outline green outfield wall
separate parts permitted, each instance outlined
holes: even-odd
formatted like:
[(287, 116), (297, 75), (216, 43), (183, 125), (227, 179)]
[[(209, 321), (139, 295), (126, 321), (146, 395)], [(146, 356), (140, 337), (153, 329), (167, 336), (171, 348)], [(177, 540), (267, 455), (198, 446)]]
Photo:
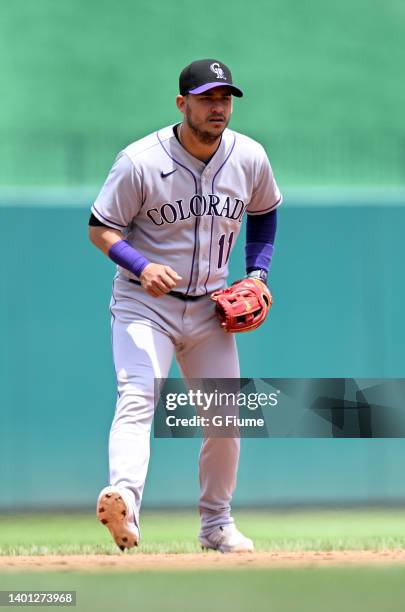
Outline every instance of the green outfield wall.
[[(114, 266), (87, 241), (88, 206), (65, 205), (9, 206), (4, 200), (0, 208), (1, 318), (0, 379), (0, 507), (86, 506), (92, 504), (98, 491), (107, 481), (107, 437), (114, 409), (114, 375), (110, 351), (109, 300)], [(243, 377), (404, 377), (405, 367), (405, 290), (403, 280), (405, 205), (370, 206), (365, 203), (336, 202), (324, 207), (287, 199), (280, 211), (278, 235), (270, 283), (275, 300), (271, 315), (261, 331), (238, 337)], [(234, 503), (244, 504), (405, 502), (405, 439), (364, 440), (348, 439), (243, 440), (239, 484)], [(144, 503), (151, 505), (178, 505), (195, 503), (198, 497), (197, 467), (199, 440), (152, 440), (152, 456)], [(233, 279), (243, 274), (243, 240), (241, 236), (231, 259), (231, 274)]]
[(321, 0), (251, 0), (206, 0), (198, 9), (192, 0), (123, 0), (117, 2), (93, 0), (15, 0), (1, 3), (0, 46), (2, 94), (0, 98), (0, 185), (76, 185), (99, 184), (110, 166), (112, 152), (162, 126), (172, 124), (180, 116), (175, 105), (179, 73), (191, 60), (214, 57), (230, 66), (236, 83), (246, 92), (244, 98), (235, 101), (232, 127), (257, 139), (266, 146), (281, 185), (342, 184), (404, 184), (405, 147), (405, 81), (403, 77), (405, 6), (403, 0), (341, 0), (337, 2)]

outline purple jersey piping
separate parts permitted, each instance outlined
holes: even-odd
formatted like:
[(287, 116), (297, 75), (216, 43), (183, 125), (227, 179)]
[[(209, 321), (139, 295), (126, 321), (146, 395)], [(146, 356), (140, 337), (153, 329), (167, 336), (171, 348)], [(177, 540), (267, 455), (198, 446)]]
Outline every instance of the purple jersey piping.
[[(191, 174), (194, 180), (195, 190), (196, 195), (198, 191), (198, 185), (196, 177), (192, 171), (186, 166), (174, 158), (168, 151), (165, 147), (161, 139), (160, 140), (159, 132), (156, 132), (158, 140), (166, 154), (167, 154), (169, 158), (173, 160), (173, 161)], [(191, 285), (196, 252), (197, 236), (198, 218), (196, 218), (194, 230), (194, 246), (191, 266), (190, 277), (186, 293), (187, 295)]]
[[(214, 183), (217, 176), (222, 169), (225, 165), (230, 157), (234, 149), (236, 141), (236, 136), (234, 133), (234, 139), (230, 150), (222, 165), (219, 168), (215, 174), (212, 180), (212, 194), (214, 194)], [(210, 274), (211, 255), (212, 247), (213, 228), (214, 224), (214, 214), (211, 220), (211, 234), (210, 238), (209, 261), (209, 267), (207, 277), (204, 285), (205, 289), (205, 294), (208, 294), (207, 285)]]
[(276, 201), (276, 203), (271, 206), (264, 209), (260, 209), (255, 211), (247, 211), (247, 214), (253, 215), (266, 212), (270, 212), (271, 210), (275, 208), (280, 204), (282, 200), (282, 196), (280, 194), (280, 198)]
[(96, 207), (93, 203), (93, 207), (96, 212), (106, 221), (110, 223), (118, 226), (123, 228), (127, 227), (125, 225), (121, 225), (115, 222), (110, 220), (103, 215)]

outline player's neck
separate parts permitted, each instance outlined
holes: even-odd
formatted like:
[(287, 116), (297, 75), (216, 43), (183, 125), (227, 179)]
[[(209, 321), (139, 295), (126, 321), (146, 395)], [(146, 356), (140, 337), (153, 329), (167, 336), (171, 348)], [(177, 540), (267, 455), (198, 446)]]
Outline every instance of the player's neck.
[(185, 123), (179, 124), (177, 133), (181, 144), (192, 156), (202, 161), (207, 162), (214, 155), (218, 148), (221, 141), (221, 135), (212, 143), (203, 143), (197, 138), (189, 127)]

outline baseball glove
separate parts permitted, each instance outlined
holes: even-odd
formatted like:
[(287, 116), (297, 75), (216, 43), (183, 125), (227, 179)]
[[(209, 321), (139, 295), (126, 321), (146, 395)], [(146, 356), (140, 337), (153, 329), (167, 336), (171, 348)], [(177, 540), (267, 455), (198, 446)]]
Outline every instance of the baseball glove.
[(250, 331), (260, 326), (264, 321), (272, 304), (272, 297), (270, 292), (266, 285), (260, 280), (252, 278), (246, 278), (234, 282), (230, 287), (222, 290), (216, 291), (211, 295), (211, 299), (216, 302), (216, 312), (222, 328), (226, 331), (233, 333)]

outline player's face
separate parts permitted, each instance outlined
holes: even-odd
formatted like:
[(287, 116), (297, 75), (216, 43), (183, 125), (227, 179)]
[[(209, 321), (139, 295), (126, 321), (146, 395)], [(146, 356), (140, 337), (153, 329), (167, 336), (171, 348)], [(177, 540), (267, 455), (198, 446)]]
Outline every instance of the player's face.
[(183, 97), (184, 103), (184, 108), (180, 108), (184, 114), (187, 125), (201, 142), (208, 144), (217, 140), (225, 129), (229, 123), (232, 111), (232, 96), (231, 91), (227, 86), (210, 89), (202, 94), (190, 94)]

